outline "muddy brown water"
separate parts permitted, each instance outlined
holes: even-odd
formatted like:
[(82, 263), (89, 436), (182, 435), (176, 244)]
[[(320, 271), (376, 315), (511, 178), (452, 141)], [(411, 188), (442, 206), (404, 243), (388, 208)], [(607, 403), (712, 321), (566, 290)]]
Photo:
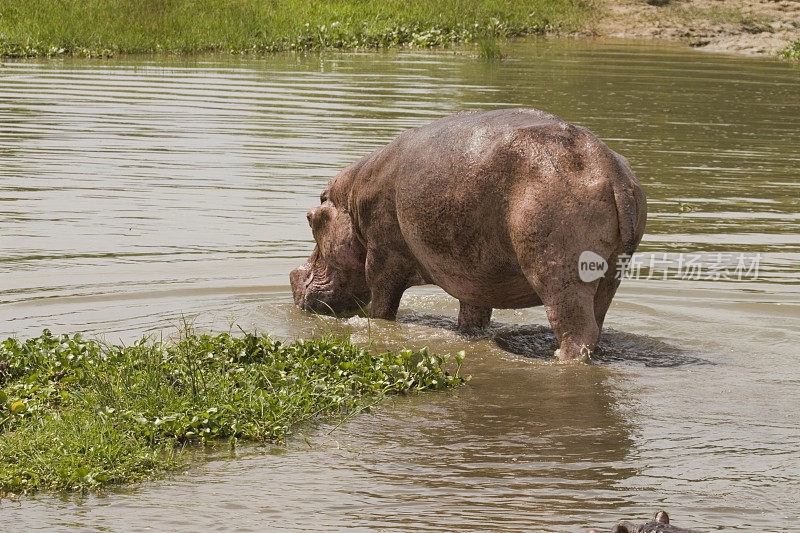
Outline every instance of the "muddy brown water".
[[(170, 329), (185, 319), (204, 329), (226, 330), (234, 324), (288, 338), (327, 331), (351, 331), (355, 340), (389, 347), (426, 346), (447, 353), (465, 349), (471, 382), (457, 391), (396, 398), (337, 427), (335, 421), (300, 428), (288, 445), (197, 451), (188, 471), (160, 481), (83, 496), (41, 495), (0, 503), (0, 530), (302, 530), (579, 531), (667, 509), (677, 524), (712, 530), (785, 531), (800, 527), (800, 69), (779, 61), (697, 53), (668, 45), (527, 40), (506, 48), (511, 59), (491, 63), (454, 51), (370, 53), (234, 58), (5, 61), (0, 68), (0, 336), (37, 336), (43, 328), (128, 340)], [(457, 303), (437, 288), (415, 288), (404, 297), (397, 324), (357, 319), (323, 322), (293, 308), (286, 275), (313, 247), (304, 214), (336, 170), (409, 128), (459, 110), (532, 105), (588, 127), (630, 159), (648, 194), (650, 213), (639, 279), (625, 280), (609, 314), (597, 365), (552, 365), (553, 342), (542, 309), (497, 312), (485, 337), (468, 340), (452, 332)], [(740, 280), (725, 279), (741, 257), (749, 268), (757, 256), (759, 269)], [(684, 275), (690, 260), (706, 269)]]

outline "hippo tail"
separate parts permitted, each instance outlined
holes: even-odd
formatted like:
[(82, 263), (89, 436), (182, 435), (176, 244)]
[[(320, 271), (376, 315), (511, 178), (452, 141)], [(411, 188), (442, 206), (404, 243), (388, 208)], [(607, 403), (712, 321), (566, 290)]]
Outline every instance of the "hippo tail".
[(644, 233), (647, 215), (646, 197), (640, 184), (633, 174), (627, 161), (622, 156), (618, 156), (621, 169), (621, 175), (628, 178), (614, 184), (613, 190), (617, 210), (621, 244), (620, 253), (630, 256), (634, 253)]

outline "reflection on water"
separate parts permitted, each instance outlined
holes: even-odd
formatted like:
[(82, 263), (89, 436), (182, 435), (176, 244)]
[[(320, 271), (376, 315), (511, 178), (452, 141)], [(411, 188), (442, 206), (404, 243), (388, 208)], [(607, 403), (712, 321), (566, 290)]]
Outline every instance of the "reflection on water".
[[(800, 153), (800, 70), (771, 60), (697, 54), (661, 45), (585, 43), (532, 39), (509, 46), (509, 61), (481, 62), (459, 51), (257, 57), (161, 58), (11, 62), (0, 65), (0, 336), (79, 330), (127, 340), (192, 319), (198, 327), (228, 330), (234, 324), (288, 338), (334, 331), (379, 348), (427, 347), (442, 352), (466, 351), (470, 383), (457, 391), (397, 398), (340, 425), (334, 422), (306, 426), (285, 446), (199, 450), (190, 472), (167, 480), (97, 495), (56, 497), (45, 494), (0, 506), (4, 522), (22, 530), (57, 528), (111, 529), (293, 529), (579, 531), (665, 508), (678, 522), (711, 529), (780, 531), (794, 528), (800, 507), (800, 351)], [(553, 364), (554, 341), (542, 309), (496, 311), (491, 329), (470, 339), (454, 332), (457, 302), (436, 288), (414, 288), (403, 298), (398, 322), (320, 319), (298, 311), (291, 303), (287, 273), (307, 256), (313, 244), (303, 215), (336, 171), (410, 127), (462, 109), (521, 105), (541, 108), (588, 127), (629, 158), (648, 195), (650, 214), (643, 253), (761, 253), (758, 280), (626, 280), (611, 309), (595, 366)]]
[[(670, 367), (697, 364), (710, 364), (708, 361), (690, 354), (687, 349), (655, 338), (616, 331), (606, 328), (592, 360), (595, 364), (621, 363), (660, 367)], [(470, 341), (489, 340), (505, 351), (528, 358), (544, 361), (553, 361), (554, 352), (558, 347), (558, 343), (552, 331), (548, 326), (536, 324), (532, 325), (504, 324), (495, 321), (488, 328), (464, 336)], [(402, 322), (458, 331), (458, 317), (412, 312), (397, 317)]]

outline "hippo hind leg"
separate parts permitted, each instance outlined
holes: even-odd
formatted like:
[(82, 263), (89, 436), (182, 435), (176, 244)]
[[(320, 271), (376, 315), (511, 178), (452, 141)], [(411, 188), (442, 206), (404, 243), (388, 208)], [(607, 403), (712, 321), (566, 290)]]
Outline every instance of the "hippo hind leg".
[[(556, 355), (560, 360), (589, 360), (596, 347), (605, 315), (618, 284), (614, 276), (616, 268), (615, 253), (619, 247), (618, 239), (613, 238), (618, 231), (618, 215), (607, 203), (598, 203), (599, 207), (588, 212), (588, 207), (577, 211), (575, 207), (554, 212), (549, 208), (554, 200), (548, 196), (538, 197), (535, 188), (529, 193), (529, 201), (512, 214), (510, 221), (513, 245), (523, 274), (543, 304), (553, 331), (560, 345)], [(592, 266), (602, 260), (606, 269), (599, 277), (593, 277), (597, 270), (586, 272), (580, 270), (583, 261), (580, 257), (590, 251)]]
[[(574, 262), (568, 259), (555, 268), (552, 263), (538, 260), (531, 255), (527, 255), (523, 271), (527, 279), (541, 300), (554, 333), (559, 343), (556, 355), (560, 360), (577, 360), (588, 361), (594, 351), (599, 338), (602, 322), (616, 287), (614, 279), (603, 278), (589, 282), (582, 281), (578, 275), (578, 262), (576, 257)], [(555, 255), (544, 252), (543, 256)]]
[(561, 360), (579, 360), (588, 361), (594, 351), (600, 335), (600, 328), (596, 320), (594, 302), (596, 285), (570, 284), (555, 288), (552, 283), (539, 287), (534, 286), (542, 299), (548, 319), (559, 344), (556, 356)]
[(487, 327), (491, 321), (492, 307), (484, 307), (474, 306), (460, 300), (460, 306), (458, 318), (458, 327), (461, 332), (469, 332)]

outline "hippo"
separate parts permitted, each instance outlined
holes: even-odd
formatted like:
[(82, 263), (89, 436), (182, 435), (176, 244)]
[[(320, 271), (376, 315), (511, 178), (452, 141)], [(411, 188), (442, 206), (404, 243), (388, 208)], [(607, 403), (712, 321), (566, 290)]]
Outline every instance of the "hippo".
[[(657, 511), (650, 522), (639, 525), (624, 521), (619, 522), (611, 531), (611, 533), (704, 533), (698, 530), (682, 528), (670, 525), (668, 514), (664, 511)], [(599, 530), (593, 529), (587, 533), (601, 533)]]
[(555, 356), (562, 360), (589, 360), (598, 341), (602, 326), (626, 263), (642, 238), (646, 220), (646, 197), (627, 160), (609, 148), (586, 128), (567, 123), (550, 113), (527, 108), (486, 111), (464, 111), (406, 131), (385, 146), (353, 163), (332, 178), (320, 195), (320, 203), (306, 214), (316, 245), (307, 262), (289, 273), (294, 301), (301, 309), (323, 314), (350, 315), (369, 306), (370, 317), (394, 320), (404, 291), (415, 285), (435, 284), (459, 301), (458, 328), (469, 333), (489, 325), (493, 308), (524, 308), (543, 305), (559, 346)]

